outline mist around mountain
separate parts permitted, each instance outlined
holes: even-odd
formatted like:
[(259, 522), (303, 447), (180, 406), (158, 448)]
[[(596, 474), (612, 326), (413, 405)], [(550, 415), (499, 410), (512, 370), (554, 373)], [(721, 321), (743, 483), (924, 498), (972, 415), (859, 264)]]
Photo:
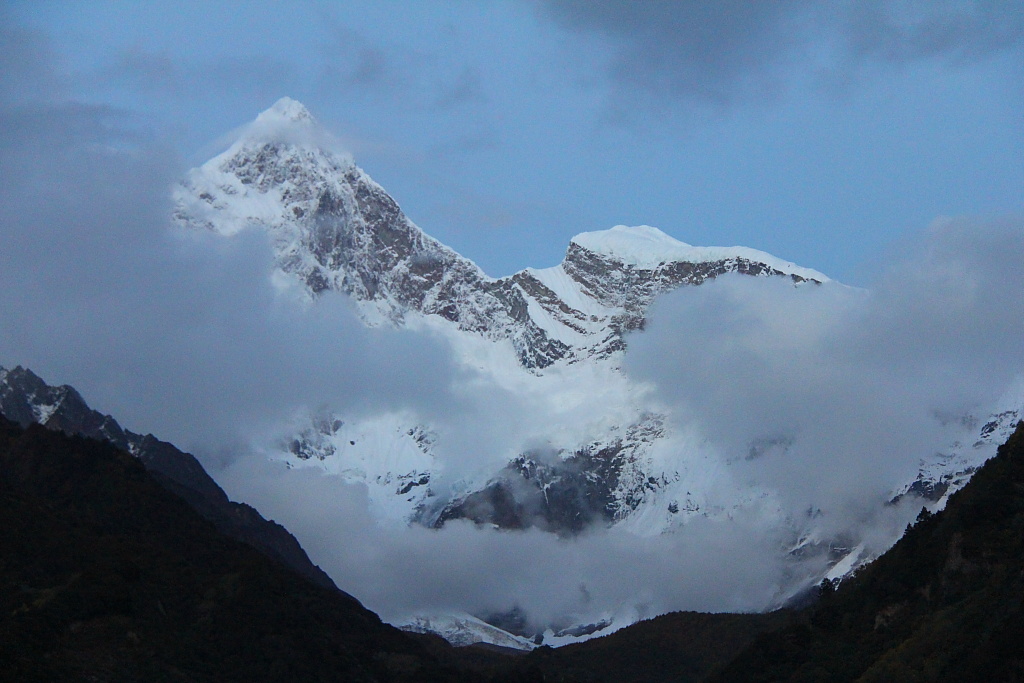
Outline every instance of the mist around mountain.
[(523, 660), (538, 665), (551, 680), (643, 682), (670, 681), (713, 681), (717, 683), (748, 681), (1018, 681), (1024, 676), (1024, 657), (1019, 646), (1024, 633), (1024, 531), (1021, 527), (1024, 516), (1024, 425), (1019, 425), (995, 457), (982, 466), (966, 486), (951, 496), (944, 510), (933, 514), (924, 509), (892, 549), (841, 582), (824, 581), (818, 589), (815, 604), (798, 610), (742, 615), (673, 613), (634, 625), (607, 637), (554, 650), (541, 649)]
[(760, 614), (669, 614), (628, 627), (610, 636), (554, 650), (544, 647), (524, 656), (497, 649), (452, 648), (439, 639), (397, 632), (343, 593), (317, 585), (243, 544), (225, 537), (180, 498), (157, 483), (138, 459), (103, 440), (72, 436), (34, 424), (25, 429), (0, 416), (0, 512), (6, 533), (0, 537), (0, 636), (0, 656), (6, 675), (25, 681), (87, 680), (108, 681), (150, 680), (491, 681), (632, 682), (675, 681), (1018, 680), (1024, 671), (1021, 653), (1024, 539), (1024, 425), (937, 514), (924, 510), (892, 549), (842, 582), (822, 582), (815, 604), (802, 610)]
[(820, 603), (785, 628), (759, 639), (712, 681), (787, 681), (791, 680), (870, 681), (914, 680), (929, 681), (1012, 681), (1024, 678), (1024, 657), (1019, 646), (1024, 636), (1024, 507), (1024, 427), (1020, 427), (959, 493), (954, 493), (944, 510), (933, 515), (923, 509), (916, 523), (890, 551), (837, 587), (823, 583)]
[[(304, 136), (299, 147), (261, 142), (227, 188), (288, 220), (283, 242), (257, 221), (231, 235), (167, 225), (177, 206), (167, 192), (184, 176), (209, 214), (224, 215), (179, 161), (110, 125), (93, 110), (33, 118), (40, 132), (11, 144), (2, 159), (7, 266), (0, 271), (0, 300), (5, 316), (0, 352), (4, 365), (24, 364), (54, 382), (74, 384), (100, 410), (140, 433), (151, 432), (195, 454), (232, 498), (250, 503), (294, 532), (317, 565), (390, 622), (420, 615), (530, 616), (530, 636), (550, 628), (550, 642), (589, 624), (626, 623), (671, 610), (761, 610), (887, 547), (917, 514), (932, 483), (963, 482), (995, 447), (980, 436), (1024, 364), (1020, 333), (1022, 245), (1019, 220), (943, 219), (875, 266), (880, 274), (869, 291), (793, 280), (792, 273), (733, 251), (727, 259), (642, 227), (585, 232), (568, 245), (563, 263), (494, 279), (416, 231), (387, 193), (342, 155), (335, 174), (280, 203), (292, 175), (334, 166), (306, 163)], [(640, 242), (695, 256), (652, 270)], [(69, 117), (96, 134), (88, 143), (66, 134)], [(634, 238), (625, 255), (616, 251), (625, 235)]]

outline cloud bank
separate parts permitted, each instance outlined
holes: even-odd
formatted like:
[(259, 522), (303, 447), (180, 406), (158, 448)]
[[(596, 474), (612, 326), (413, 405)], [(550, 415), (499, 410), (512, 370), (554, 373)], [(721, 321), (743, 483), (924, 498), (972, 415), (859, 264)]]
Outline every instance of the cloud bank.
[(1024, 312), (1024, 292), (1016, 284), (1024, 274), (1024, 221), (992, 222), (958, 219), (938, 221), (890, 263), (870, 290), (856, 290), (837, 283), (796, 287), (782, 280), (762, 281), (735, 275), (666, 295), (654, 305), (646, 331), (630, 338), (625, 367), (633, 377), (653, 383), (677, 420), (701, 431), (711, 449), (738, 465), (737, 472), (779, 493), (789, 514), (809, 507), (844, 511), (876, 504), (890, 494), (894, 482), (913, 480), (920, 459), (948, 449), (967, 414), (981, 419), (1024, 368), (1024, 340), (1019, 323)]

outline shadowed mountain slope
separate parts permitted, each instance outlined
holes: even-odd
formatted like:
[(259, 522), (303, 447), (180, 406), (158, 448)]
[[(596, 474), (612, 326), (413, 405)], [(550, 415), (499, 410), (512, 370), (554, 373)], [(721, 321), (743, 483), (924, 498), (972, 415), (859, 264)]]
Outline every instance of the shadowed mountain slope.
[(138, 460), (106, 443), (31, 426), (26, 429), (0, 417), (0, 567), (0, 660), (5, 680), (32, 681), (459, 681), (468, 679), (440, 663), (421, 642), (389, 626), (345, 594), (313, 584), (242, 543), (225, 537), (181, 499), (156, 483)]
[(963, 489), (953, 495), (944, 510), (931, 516), (923, 511), (917, 524), (887, 553), (836, 588), (823, 583), (820, 602), (787, 627), (758, 639), (714, 681), (1024, 681), (1024, 512), (1024, 424), (1019, 427)]
[(193, 456), (149, 434), (145, 436), (123, 429), (113, 417), (93, 410), (72, 386), (51, 386), (28, 369), (18, 366), (10, 370), (0, 367), (0, 414), (24, 427), (34, 423), (68, 434), (103, 440), (135, 456), (161, 485), (185, 499), (192, 507), (229, 537), (245, 542), (321, 586), (337, 588), (329, 576), (311, 561), (296, 539), (281, 525), (263, 518), (257, 510), (244, 503), (233, 502)]

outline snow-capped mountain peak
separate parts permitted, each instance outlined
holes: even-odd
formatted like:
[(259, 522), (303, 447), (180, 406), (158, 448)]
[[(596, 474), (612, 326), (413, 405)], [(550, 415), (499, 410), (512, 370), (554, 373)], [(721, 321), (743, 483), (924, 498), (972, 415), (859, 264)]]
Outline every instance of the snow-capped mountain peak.
[(340, 144), (320, 124), (303, 104), (288, 97), (283, 97), (268, 109), (262, 112), (251, 122), (240, 129), (232, 150), (237, 150), (239, 147), (274, 143), (318, 149), (341, 155), (351, 162), (351, 157), (341, 149)]
[(261, 113), (257, 118), (257, 122), (282, 119), (294, 122), (313, 122), (315, 121), (306, 107), (300, 102), (286, 96), (281, 98), (268, 109)]
[[(346, 155), (299, 102), (284, 97), (244, 128), (229, 149), (191, 172), (175, 191), (176, 217), (184, 227), (209, 230), (227, 237), (251, 225), (268, 232), (279, 272), (306, 290), (311, 300), (327, 290), (348, 294), (368, 324), (426, 328), (450, 341), (456, 357), (484, 387), (490, 382), (529, 406), (530, 425), (485, 456), (487, 465), (459, 463), (466, 471), (451, 472), (450, 432), (420, 415), (405, 412), (365, 416), (335, 415), (327, 405), (322, 415), (302, 417), (281, 444), (267, 446), (268, 454), (295, 467), (316, 467), (343, 480), (366, 484), (374, 515), (436, 527), (459, 519), (506, 528), (536, 527), (566, 536), (598, 523), (643, 535), (669, 532), (697, 518), (729, 519), (738, 510), (755, 509), (771, 524), (792, 534), (791, 554), (809, 567), (830, 564), (836, 577), (869, 558), (870, 550), (851, 539), (835, 542), (816, 517), (790, 518), (775, 504), (772, 492), (734, 479), (732, 464), (707, 451), (705, 435), (679, 426), (620, 367), (630, 331), (643, 329), (651, 304), (666, 291), (701, 286), (725, 274), (786, 281), (805, 289), (830, 280), (821, 273), (747, 247), (695, 247), (651, 226), (617, 226), (572, 237), (561, 264), (543, 269), (527, 268), (505, 278), (490, 278), (474, 263), (425, 233), (407, 218), (393, 198)], [(896, 494), (940, 494), (974, 471), (960, 456), (965, 447), (932, 463), (922, 463), (920, 479)], [(477, 633), (479, 624), (462, 621), (419, 623), (426, 630)], [(986, 425), (979, 443), (1018, 419), (1021, 413), (1009, 409)], [(970, 458), (986, 449), (971, 446)]]
[(620, 262), (637, 269), (650, 270), (675, 262), (704, 263), (741, 259), (766, 265), (782, 273), (799, 276), (804, 279), (824, 282), (830, 280), (826, 275), (814, 270), (798, 266), (761, 251), (745, 247), (695, 247), (672, 237), (657, 228), (645, 225), (633, 226), (618, 225), (607, 230), (581, 233), (572, 238), (571, 243), (592, 252)]
[(624, 348), (622, 333), (642, 326), (648, 306), (659, 294), (685, 285), (697, 285), (726, 273), (787, 277), (797, 282), (828, 280), (825, 276), (752, 249), (691, 247), (650, 226), (617, 226), (605, 231), (580, 233), (571, 241), (562, 265), (543, 270), (527, 269), (507, 278), (491, 279), (471, 261), (424, 233), (406, 217), (394, 200), (344, 153), (338, 152), (330, 137), (298, 101), (283, 97), (246, 127), (232, 147), (191, 172), (175, 191), (176, 219), (185, 226), (231, 235), (253, 225), (269, 232), (281, 271), (295, 278), (313, 297), (327, 290), (343, 291), (354, 299), (368, 324), (426, 324), (441, 330), (511, 346), (519, 365), (536, 374), (553, 365), (610, 357)]

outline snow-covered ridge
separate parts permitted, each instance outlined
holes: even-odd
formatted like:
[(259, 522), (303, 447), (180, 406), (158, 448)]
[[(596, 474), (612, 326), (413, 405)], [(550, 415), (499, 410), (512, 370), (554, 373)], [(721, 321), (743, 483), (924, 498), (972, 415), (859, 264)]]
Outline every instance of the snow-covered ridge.
[(175, 191), (175, 216), (181, 224), (230, 236), (250, 226), (262, 227), (270, 235), (280, 270), (314, 296), (328, 289), (352, 296), (368, 324), (426, 325), (458, 334), (467, 332), (501, 344), (510, 342), (520, 364), (534, 373), (551, 366), (613, 356), (625, 348), (621, 333), (641, 327), (648, 307), (658, 295), (679, 287), (697, 285), (729, 272), (766, 277), (789, 276), (796, 282), (828, 280), (824, 275), (752, 249), (691, 247), (652, 227), (619, 227), (575, 236), (562, 264), (552, 269), (526, 269), (509, 277), (494, 280), (467, 259), (423, 232), (403, 214), (396, 202), (337, 146), (301, 103), (284, 97), (244, 128), (228, 149), (191, 172)]
[(821, 282), (829, 281), (828, 277), (815, 270), (798, 266), (761, 251), (745, 247), (697, 247), (675, 239), (657, 228), (645, 225), (633, 226), (618, 225), (607, 230), (581, 233), (572, 238), (571, 242), (591, 252), (607, 256), (638, 269), (651, 270), (671, 262), (708, 263), (740, 258), (749, 261), (761, 263), (784, 273), (797, 275), (805, 279)]

